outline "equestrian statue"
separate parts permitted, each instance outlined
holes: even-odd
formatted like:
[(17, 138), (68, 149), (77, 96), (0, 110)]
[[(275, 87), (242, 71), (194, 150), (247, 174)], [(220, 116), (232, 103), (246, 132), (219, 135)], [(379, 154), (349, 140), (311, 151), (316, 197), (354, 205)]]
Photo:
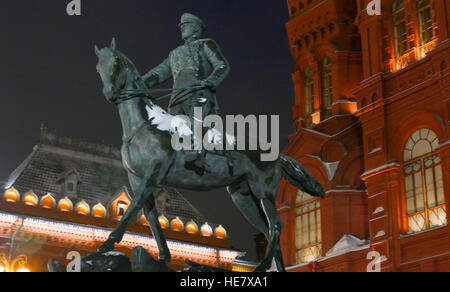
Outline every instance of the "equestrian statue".
[[(120, 243), (129, 225), (141, 209), (143, 209), (158, 247), (160, 262), (166, 263), (171, 261), (171, 255), (160, 225), (153, 191), (158, 187), (165, 186), (196, 191), (206, 191), (226, 187), (234, 203), (248, 221), (264, 234), (268, 241), (266, 253), (255, 272), (264, 272), (270, 268), (274, 259), (278, 271), (285, 271), (280, 244), (282, 222), (278, 214), (275, 201), (281, 178), (285, 178), (291, 184), (312, 196), (323, 197), (324, 189), (305, 168), (293, 158), (283, 155), (274, 161), (260, 161), (261, 150), (251, 151), (227, 150), (223, 153), (215, 151), (206, 151), (192, 155), (189, 151), (175, 150), (171, 143), (173, 134), (190, 133), (190, 128), (176, 121), (176, 115), (181, 114), (192, 117), (192, 106), (201, 106), (208, 115), (213, 108), (218, 108), (215, 89), (228, 74), (229, 66), (216, 43), (212, 40), (199, 38), (205, 27), (201, 20), (191, 14), (183, 14), (181, 24), (181, 31), (185, 44), (171, 52), (168, 58), (160, 65), (142, 77), (131, 60), (116, 49), (116, 43), (114, 38), (110, 46), (100, 49), (95, 45), (95, 52), (98, 58), (97, 68), (103, 83), (103, 93), (108, 101), (117, 105), (123, 129), (123, 144), (121, 150), (123, 164), (128, 173), (130, 183), (132, 190), (132, 201), (128, 209), (108, 238), (98, 250), (102, 253), (113, 251), (116, 243)], [(170, 78), (175, 79), (168, 113), (156, 104), (150, 88)], [(199, 172), (189, 167), (189, 163), (196, 162), (200, 159), (199, 169), (209, 164), (208, 171)], [(232, 163), (233, 171), (230, 171), (230, 159)]]

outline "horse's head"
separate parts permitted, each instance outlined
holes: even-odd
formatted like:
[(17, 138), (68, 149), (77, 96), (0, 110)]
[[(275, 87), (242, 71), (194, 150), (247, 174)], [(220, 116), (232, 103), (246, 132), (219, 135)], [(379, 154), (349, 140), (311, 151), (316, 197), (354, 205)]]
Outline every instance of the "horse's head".
[(123, 90), (130, 78), (136, 79), (139, 75), (135, 67), (130, 60), (123, 55), (123, 54), (116, 50), (116, 42), (113, 38), (111, 45), (102, 49), (95, 46), (95, 52), (98, 58), (97, 70), (101, 77), (104, 86), (103, 89), (103, 93), (108, 101), (114, 102), (119, 96), (121, 90)]

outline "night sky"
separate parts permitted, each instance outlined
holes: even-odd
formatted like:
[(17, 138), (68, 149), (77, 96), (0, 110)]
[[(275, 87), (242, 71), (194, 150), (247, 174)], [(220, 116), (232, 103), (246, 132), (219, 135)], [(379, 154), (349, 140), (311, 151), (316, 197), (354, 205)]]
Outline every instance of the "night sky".
[[(45, 123), (49, 130), (62, 136), (77, 137), (94, 142), (103, 141), (109, 145), (120, 147), (122, 132), (118, 113), (114, 105), (107, 103), (102, 94), (102, 85), (95, 69), (97, 60), (93, 48), (95, 43), (102, 47), (110, 44), (112, 37), (116, 37), (118, 48), (133, 60), (142, 75), (166, 58), (171, 50), (182, 44), (178, 26), (180, 15), (185, 12), (190, 12), (202, 18), (208, 27), (204, 35), (217, 41), (232, 68), (229, 76), (217, 91), (222, 114), (275, 114), (280, 115), (280, 138), (282, 150), (287, 146), (287, 135), (292, 134), (292, 108), (294, 97), (291, 75), (292, 62), (284, 25), (288, 20), (286, 1), (259, 0), (82, 0), (82, 16), (67, 16), (65, 7), (71, 0), (2, 0), (0, 23), (0, 85), (2, 101), (0, 108), (0, 157), (1, 161), (0, 178), (5, 179), (31, 152), (38, 141), (41, 122)], [(231, 238), (232, 246), (249, 253), (247, 259), (254, 260), (255, 254), (253, 236), (258, 232), (246, 222), (223, 189), (214, 192), (202, 193), (182, 192), (210, 221), (223, 224), (227, 229)], [(171, 87), (171, 81), (163, 86)]]

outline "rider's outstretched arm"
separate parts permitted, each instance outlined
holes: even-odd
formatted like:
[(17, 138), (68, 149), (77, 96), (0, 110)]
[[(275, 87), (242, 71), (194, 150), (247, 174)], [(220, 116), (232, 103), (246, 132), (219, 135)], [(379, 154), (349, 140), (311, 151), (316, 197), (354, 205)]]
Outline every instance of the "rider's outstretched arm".
[(156, 67), (150, 71), (142, 77), (145, 84), (148, 88), (151, 88), (162, 83), (166, 81), (172, 77), (172, 73), (170, 65), (169, 58), (166, 59), (166, 60)]

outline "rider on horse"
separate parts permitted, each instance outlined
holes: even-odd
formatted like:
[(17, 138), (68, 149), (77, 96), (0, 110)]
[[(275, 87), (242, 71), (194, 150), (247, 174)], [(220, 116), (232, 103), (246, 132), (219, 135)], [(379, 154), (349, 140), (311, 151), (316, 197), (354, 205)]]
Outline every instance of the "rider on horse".
[[(169, 112), (174, 115), (184, 115), (194, 119), (194, 107), (202, 107), (203, 118), (211, 113), (213, 108), (218, 114), (218, 105), (215, 90), (227, 76), (230, 70), (230, 65), (221, 52), (219, 47), (215, 41), (211, 39), (200, 39), (201, 34), (205, 31), (206, 27), (203, 21), (195, 15), (184, 13), (181, 18), (180, 27), (183, 40), (186, 42), (171, 52), (166, 60), (143, 76), (143, 80), (148, 88), (154, 87), (173, 77), (173, 93), (169, 105)], [(205, 152), (204, 151), (185, 151), (185, 162), (192, 163), (198, 168), (203, 169), (203, 164)]]

